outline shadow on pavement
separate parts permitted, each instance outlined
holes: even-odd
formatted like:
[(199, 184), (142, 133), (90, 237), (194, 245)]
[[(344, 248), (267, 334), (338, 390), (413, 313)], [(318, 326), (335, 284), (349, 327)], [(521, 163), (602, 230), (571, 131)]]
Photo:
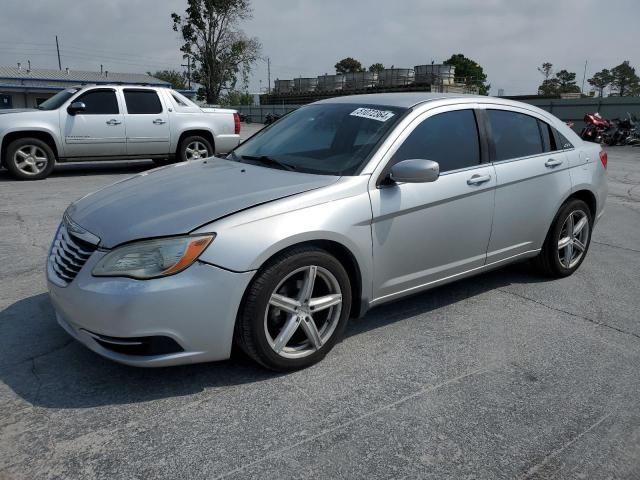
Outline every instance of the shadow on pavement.
[[(18, 301), (0, 312), (0, 380), (31, 405), (48, 408), (86, 408), (98, 406), (139, 403), (157, 399), (190, 395), (211, 388), (265, 381), (282, 375), (261, 368), (239, 353), (235, 353), (231, 361), (154, 369), (143, 369), (116, 364), (95, 354), (68, 336), (57, 324), (47, 294), (41, 294)], [(545, 280), (531, 272), (525, 265), (516, 265), (444, 286), (373, 309), (362, 319), (351, 321), (345, 336), (353, 336), (415, 316), (426, 313), (506, 285), (539, 282)]]
[[(65, 163), (56, 165), (54, 171), (48, 178), (81, 176), (107, 175), (128, 174), (133, 174), (148, 170), (157, 167), (151, 160), (137, 160), (135, 161), (113, 161), (91, 162)], [(14, 179), (6, 169), (0, 167), (0, 182), (18, 182), (22, 180)]]

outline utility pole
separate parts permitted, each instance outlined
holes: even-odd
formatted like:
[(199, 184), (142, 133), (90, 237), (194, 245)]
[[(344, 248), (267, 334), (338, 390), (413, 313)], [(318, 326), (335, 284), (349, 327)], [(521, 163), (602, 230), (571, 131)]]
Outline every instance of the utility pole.
[(588, 61), (586, 59), (585, 64), (583, 76), (581, 91), (581, 93), (584, 93), (584, 86), (586, 77), (587, 65)]
[(182, 67), (187, 67), (187, 71), (188, 85), (189, 90), (191, 90), (191, 65), (190, 56), (188, 55), (186, 55), (182, 58), (186, 57), (188, 61), (189, 62), (185, 65), (186, 64), (181, 64)]
[(56, 41), (57, 57), (60, 71), (62, 70), (61, 65), (60, 53), (59, 46), (58, 37), (56, 34)]
[(266, 93), (270, 93), (271, 89), (270, 72), (270, 57), (267, 57), (268, 82), (268, 92)]

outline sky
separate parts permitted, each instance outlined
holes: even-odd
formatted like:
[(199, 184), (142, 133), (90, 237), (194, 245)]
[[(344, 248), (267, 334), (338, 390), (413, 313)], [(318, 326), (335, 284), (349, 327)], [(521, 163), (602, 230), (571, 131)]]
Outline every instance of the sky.
[[(550, 61), (556, 70), (565, 69), (576, 73), (580, 87), (587, 62), (587, 78), (603, 68), (610, 68), (628, 59), (640, 72), (640, 0), (427, 0), (252, 0), (253, 18), (241, 24), (243, 31), (262, 42), (262, 55), (271, 59), (271, 80), (334, 73), (334, 65), (340, 59), (351, 55), (366, 66), (379, 61), (386, 66), (405, 67), (444, 61), (454, 53), (463, 53), (483, 66), (494, 95), (502, 88), (506, 95), (534, 94), (543, 77), (535, 67)], [(0, 65), (26, 64), (30, 59), (32, 67), (57, 68), (55, 36), (59, 37), (63, 68), (99, 71), (101, 63), (106, 71), (143, 72), (164, 69), (181, 69), (180, 35), (172, 30), (171, 12), (183, 13), (187, 0), (0, 0)], [(267, 86), (266, 62), (261, 60), (253, 67), (248, 90), (256, 93)]]

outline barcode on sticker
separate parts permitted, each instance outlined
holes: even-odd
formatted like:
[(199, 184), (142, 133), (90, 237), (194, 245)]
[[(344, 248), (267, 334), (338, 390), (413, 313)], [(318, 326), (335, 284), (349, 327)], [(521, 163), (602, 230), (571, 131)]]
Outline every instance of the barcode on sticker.
[(395, 115), (392, 111), (379, 110), (370, 108), (359, 108), (350, 113), (351, 116), (353, 116), (370, 119), (378, 121), (383, 122), (387, 121)]

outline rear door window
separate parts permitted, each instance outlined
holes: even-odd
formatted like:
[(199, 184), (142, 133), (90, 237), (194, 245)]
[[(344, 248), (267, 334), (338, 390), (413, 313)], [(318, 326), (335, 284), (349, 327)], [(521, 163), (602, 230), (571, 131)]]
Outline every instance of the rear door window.
[(537, 119), (528, 115), (506, 110), (498, 110), (488, 109), (487, 113), (491, 129), (492, 136), (495, 147), (495, 161), (507, 160), (539, 154), (544, 152), (542, 139)]
[(480, 165), (480, 149), (477, 125), (474, 112), (468, 109), (437, 114), (425, 120), (415, 128), (396, 152), (393, 159), (394, 164), (407, 159), (422, 159), (431, 160), (439, 163), (441, 172), (454, 170)]
[(124, 95), (128, 114), (157, 114), (162, 113), (163, 109), (159, 98), (156, 92), (152, 90), (142, 90), (124, 89)]

